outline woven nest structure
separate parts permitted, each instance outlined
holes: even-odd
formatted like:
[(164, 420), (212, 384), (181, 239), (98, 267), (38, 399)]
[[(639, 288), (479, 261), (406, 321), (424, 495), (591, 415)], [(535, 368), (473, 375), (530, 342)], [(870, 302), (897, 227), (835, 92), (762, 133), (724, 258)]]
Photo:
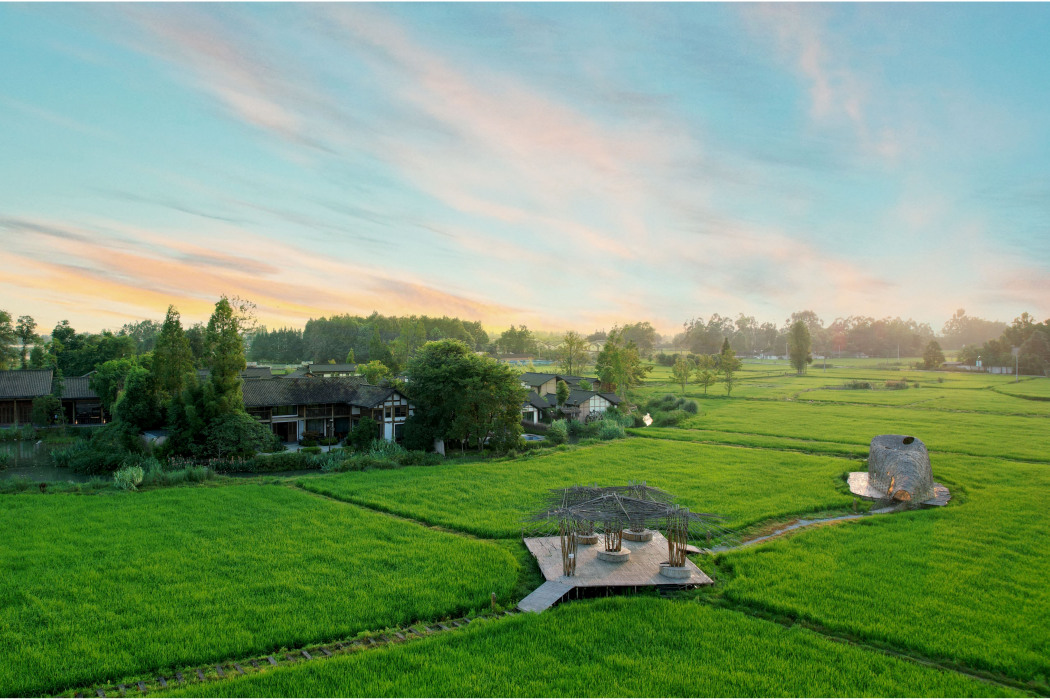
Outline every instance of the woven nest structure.
[(950, 498), (949, 490), (942, 485), (934, 482), (928, 450), (922, 441), (912, 436), (892, 434), (874, 436), (870, 444), (867, 472), (854, 472), (849, 475), (850, 492), (863, 497), (883, 501), (890, 501), (902, 506), (927, 505), (945, 505)]
[(622, 486), (576, 486), (550, 491), (545, 508), (528, 519), (535, 530), (557, 533), (560, 538), (564, 575), (574, 575), (577, 548), (581, 542), (594, 542), (596, 531), (601, 530), (605, 552), (620, 553), (625, 531), (640, 533), (649, 529), (665, 529), (668, 545), (668, 566), (684, 567), (689, 539), (705, 540), (709, 543), (715, 538), (722, 540), (727, 533), (720, 526), (721, 516), (709, 513), (693, 513), (687, 508), (676, 504), (673, 496), (663, 490), (648, 486), (644, 482)]

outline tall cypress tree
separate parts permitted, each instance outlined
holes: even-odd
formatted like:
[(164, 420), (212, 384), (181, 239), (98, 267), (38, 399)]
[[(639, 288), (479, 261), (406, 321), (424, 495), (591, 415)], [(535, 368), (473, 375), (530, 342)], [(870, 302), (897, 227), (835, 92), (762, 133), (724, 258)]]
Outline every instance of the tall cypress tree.
[(246, 366), (243, 342), (240, 335), (239, 321), (228, 299), (224, 295), (217, 303), (207, 326), (208, 358), (207, 364), (210, 370), (210, 383), (215, 395), (215, 400), (220, 403), (219, 413), (243, 409), (240, 374)]
[(177, 395), (183, 390), (186, 374), (193, 369), (193, 356), (188, 339), (181, 325), (180, 314), (173, 305), (169, 305), (166, 317), (157, 340), (154, 352), (153, 369), (157, 390), (164, 396), (169, 398)]

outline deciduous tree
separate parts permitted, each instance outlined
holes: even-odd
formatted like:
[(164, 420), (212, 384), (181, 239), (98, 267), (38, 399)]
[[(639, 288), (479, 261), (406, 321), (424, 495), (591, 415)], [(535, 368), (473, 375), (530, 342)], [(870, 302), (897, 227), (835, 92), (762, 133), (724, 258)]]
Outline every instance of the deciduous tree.
[(475, 355), (465, 343), (453, 339), (427, 343), (409, 362), (407, 391), (415, 407), (415, 412), (422, 427), (435, 437), (444, 440), (460, 440), (462, 445), (473, 444), (482, 447), (486, 438), (490, 438), (494, 446), (501, 447), (515, 444), (521, 432), (521, 405), (528, 398), (515, 370), (492, 359)]
[(692, 368), (689, 360), (680, 354), (676, 359), (672, 367), (672, 376), (676, 382), (680, 384), (683, 394), (690, 377)]
[(571, 376), (576, 376), (582, 373), (588, 356), (588, 341), (575, 331), (569, 331), (563, 336), (561, 344), (558, 349), (558, 353), (564, 374)]
[(923, 357), (925, 369), (935, 369), (941, 366), (945, 361), (945, 357), (940, 345), (937, 340), (930, 340), (925, 349)]
[(10, 313), (4, 310), (0, 310), (0, 370), (10, 369), (17, 359), (18, 355), (14, 347), (18, 338)]
[(391, 376), (391, 372), (389, 368), (381, 362), (377, 360), (373, 360), (369, 362), (358, 366), (358, 370), (362, 375), (368, 384), (377, 385), (381, 380)]
[(28, 369), (28, 345), (38, 342), (39, 338), (35, 332), (37, 325), (34, 319), (28, 315), (19, 316), (16, 326), (16, 333), (21, 345), (21, 369)]

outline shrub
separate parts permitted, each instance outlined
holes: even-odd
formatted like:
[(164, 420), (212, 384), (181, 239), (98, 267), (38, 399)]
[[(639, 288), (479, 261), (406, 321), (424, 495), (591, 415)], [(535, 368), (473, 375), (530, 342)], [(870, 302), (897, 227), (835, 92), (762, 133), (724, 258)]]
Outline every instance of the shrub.
[(306, 454), (314, 455), (321, 454), (322, 451), (320, 447), (316, 445), (309, 446), (305, 446), (299, 451)]
[(682, 409), (676, 409), (668, 412), (660, 412), (653, 415), (653, 425), (657, 427), (669, 427), (676, 426), (690, 415)]
[(136, 465), (129, 464), (118, 469), (114, 475), (114, 485), (117, 489), (129, 491), (136, 490), (136, 487), (142, 483), (145, 475), (143, 469)]
[(650, 410), (665, 411), (669, 411), (679, 406), (680, 400), (672, 394), (665, 394), (663, 396), (653, 400), (649, 404)]
[(613, 406), (606, 410), (603, 416), (602, 420), (614, 422), (624, 427), (633, 427), (635, 423), (635, 416), (625, 414), (617, 407)]
[(374, 460), (385, 459), (396, 461), (407, 451), (397, 443), (388, 441), (378, 438), (374, 438), (371, 443), (368, 450), (368, 456)]
[(699, 408), (697, 402), (693, 400), (689, 400), (684, 402), (681, 407), (685, 412), (695, 415), (698, 413)]
[(299, 444), (301, 447), (309, 449), (310, 448), (318, 447), (318, 441), (314, 439), (304, 437), (299, 440)]
[(567, 421), (560, 419), (552, 422), (547, 432), (546, 437), (548, 441), (555, 445), (560, 445), (565, 443), (568, 439), (569, 434)]
[(843, 385), (845, 389), (860, 390), (870, 390), (873, 388), (871, 382), (858, 380), (849, 380)]
[(9, 467), (11, 459), (10, 454), (5, 452), (0, 452), (0, 470), (3, 470)]
[(368, 450), (373, 441), (378, 434), (378, 424), (371, 418), (366, 416), (360, 419), (357, 425), (350, 432), (346, 440), (346, 445), (353, 448), (354, 450), (363, 451)]
[(604, 441), (624, 438), (626, 434), (623, 426), (617, 422), (613, 421), (599, 421), (598, 439)]
[(902, 390), (908, 388), (908, 384), (906, 380), (890, 380), (885, 382), (885, 388), (891, 390)]

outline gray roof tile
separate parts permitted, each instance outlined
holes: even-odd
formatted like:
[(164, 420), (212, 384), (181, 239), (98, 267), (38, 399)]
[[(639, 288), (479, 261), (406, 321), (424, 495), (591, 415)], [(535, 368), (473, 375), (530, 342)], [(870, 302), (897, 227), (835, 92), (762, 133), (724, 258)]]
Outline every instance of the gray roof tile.
[(52, 369), (45, 370), (8, 370), (0, 371), (0, 399), (10, 399), (33, 398), (51, 393)]

